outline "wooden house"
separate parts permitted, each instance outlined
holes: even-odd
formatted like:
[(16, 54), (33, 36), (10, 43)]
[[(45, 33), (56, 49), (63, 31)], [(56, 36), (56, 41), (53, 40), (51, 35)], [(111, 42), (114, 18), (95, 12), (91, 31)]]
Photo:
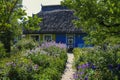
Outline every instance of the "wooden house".
[(67, 8), (60, 5), (48, 5), (46, 6), (42, 6), (41, 10), (37, 15), (42, 18), (43, 18), (41, 23), (40, 24), (40, 28), (42, 28), (38, 31), (30, 32), (32, 31), (24, 31), (24, 34), (29, 37), (31, 36), (32, 37), (36, 40), (40, 42), (48, 41), (52, 41), (53, 40), (58, 43), (64, 43), (66, 44), (68, 48), (80, 47), (80, 48), (84, 47), (84, 42), (83, 38), (85, 35), (85, 33), (81, 30), (83, 29), (75, 27), (75, 25), (71, 22), (75, 19), (78, 19), (73, 15), (73, 11), (68, 9)]

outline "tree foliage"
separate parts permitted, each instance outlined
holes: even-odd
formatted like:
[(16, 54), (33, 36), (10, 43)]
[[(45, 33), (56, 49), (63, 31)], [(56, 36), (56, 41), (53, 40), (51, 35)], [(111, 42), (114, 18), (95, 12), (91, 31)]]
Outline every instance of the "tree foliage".
[[(38, 23), (39, 23), (41, 19), (37, 17), (37, 16), (33, 18), (31, 17), (28, 18), (28, 21), (25, 17), (23, 17), (27, 15), (26, 14), (25, 10), (22, 9), (22, 5), (20, 4), (22, 4), (22, 0), (0, 0), (0, 19), (1, 17), (0, 22), (0, 41), (4, 43), (5, 49), (8, 51), (6, 52), (10, 52), (11, 40), (15, 37), (13, 36), (17, 36), (21, 34), (22, 34), (22, 29), (23, 31), (24, 27), (26, 27), (26, 29), (30, 28), (30, 29), (34, 30), (34, 28), (32, 28), (37, 26), (38, 28)], [(26, 26), (24, 26), (23, 25), (26, 21), (27, 20), (28, 23), (29, 22)]]
[(25, 11), (21, 9), (20, 5), (21, 1), (22, 0), (1, 0), (0, 3), (0, 18), (1, 16), (0, 23), (0, 32), (3, 32), (7, 30), (14, 31), (12, 30), (18, 27), (18, 25), (17, 27), (18, 23), (18, 18), (19, 20), (22, 16), (26, 15)]
[(82, 27), (83, 30), (88, 34), (87, 38), (84, 39), (86, 39), (86, 43), (88, 43), (96, 45), (110, 44), (111, 45), (115, 44), (116, 45), (120, 44), (120, 0), (90, 0), (92, 1), (88, 0), (63, 0), (62, 3), (64, 5), (70, 8), (71, 9), (73, 9), (75, 13), (74, 13), (78, 18), (79, 19), (74, 21), (75, 23), (78, 27)]
[(31, 17), (29, 16), (27, 21), (26, 19), (23, 23), (24, 29), (26, 30), (33, 31), (41, 29), (40, 28), (38, 23), (43, 19), (37, 17), (37, 15), (33, 15), (33, 17)]

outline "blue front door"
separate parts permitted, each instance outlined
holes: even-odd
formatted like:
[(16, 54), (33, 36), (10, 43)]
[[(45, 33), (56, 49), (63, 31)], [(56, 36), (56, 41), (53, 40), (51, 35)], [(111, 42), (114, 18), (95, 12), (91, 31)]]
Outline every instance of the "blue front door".
[(67, 34), (66, 36), (66, 40), (67, 48), (74, 48), (74, 34)]
[(56, 34), (56, 43), (62, 43), (66, 44), (66, 35), (64, 34)]

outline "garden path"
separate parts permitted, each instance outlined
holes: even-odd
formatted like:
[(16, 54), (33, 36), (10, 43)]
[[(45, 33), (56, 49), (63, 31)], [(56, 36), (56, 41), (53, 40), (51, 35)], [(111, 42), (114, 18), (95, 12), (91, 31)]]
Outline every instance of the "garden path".
[(67, 63), (66, 64), (66, 68), (63, 75), (62, 74), (62, 79), (60, 80), (74, 80), (73, 77), (73, 73), (74, 75), (75, 71), (72, 67), (74, 56), (72, 53), (67, 53), (68, 57)]

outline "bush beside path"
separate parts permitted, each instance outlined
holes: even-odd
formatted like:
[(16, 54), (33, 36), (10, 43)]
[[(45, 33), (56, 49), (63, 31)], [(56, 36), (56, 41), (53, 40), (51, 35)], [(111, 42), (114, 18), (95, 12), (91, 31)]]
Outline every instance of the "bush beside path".
[[(30, 46), (28, 46), (26, 45), (31, 44), (33, 43), (23, 44), (22, 43), (20, 44), (15, 46), (14, 53), (10, 57), (1, 59), (0, 62), (0, 80), (60, 80), (63, 72), (64, 72), (65, 66), (67, 61), (67, 57), (66, 46), (63, 44), (58, 44), (54, 42), (47, 42), (41, 45), (42, 46), (37, 46), (29, 50)], [(27, 48), (25, 47), (27, 46)], [(18, 53), (15, 53), (16, 52)]]

